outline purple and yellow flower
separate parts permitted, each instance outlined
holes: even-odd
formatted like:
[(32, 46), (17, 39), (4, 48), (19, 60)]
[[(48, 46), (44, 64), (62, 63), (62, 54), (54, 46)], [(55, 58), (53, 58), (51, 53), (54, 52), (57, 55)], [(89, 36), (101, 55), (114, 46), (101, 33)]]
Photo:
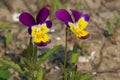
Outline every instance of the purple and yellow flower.
[(78, 38), (85, 39), (89, 37), (89, 32), (88, 32), (84, 29), (87, 27), (90, 17), (88, 14), (83, 14), (80, 12), (75, 10), (71, 10), (74, 20), (72, 18), (68, 11), (67, 11), (64, 9), (60, 9), (56, 11), (56, 17), (60, 20), (64, 22), (71, 31), (71, 32), (77, 36)]
[(48, 35), (48, 31), (49, 33), (51, 26), (52, 28), (52, 22), (50, 20), (46, 20), (49, 15), (50, 12), (49, 11), (47, 8), (42, 8), (39, 12), (36, 17), (36, 20), (34, 19), (32, 15), (26, 12), (23, 12), (19, 17), (19, 21), (26, 26), (28, 26), (28, 32), (32, 37), (32, 39), (35, 45), (40, 46), (45, 46), (49, 43), (51, 42), (50, 36)]

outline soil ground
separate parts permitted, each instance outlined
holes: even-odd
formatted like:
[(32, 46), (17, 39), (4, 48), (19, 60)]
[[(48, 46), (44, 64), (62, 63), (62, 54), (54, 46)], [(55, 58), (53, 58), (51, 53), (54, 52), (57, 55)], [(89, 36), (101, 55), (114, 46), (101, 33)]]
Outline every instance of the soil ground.
[[(65, 0), (64, 5), (68, 6), (67, 7), (67, 9), (75, 9), (75, 6), (79, 4), (77, 3), (81, 3), (78, 8), (77, 10), (84, 12), (82, 13), (86, 13), (90, 14), (90, 21), (88, 26), (87, 29), (90, 33), (91, 34), (91, 38), (87, 40), (83, 41), (84, 40), (79, 40), (80, 44), (84, 42), (85, 43), (84, 47), (86, 51), (88, 56), (90, 56), (94, 51), (94, 59), (87, 62), (82, 61), (84, 62), (79, 61), (78, 65), (77, 63), (78, 69), (78, 70), (82, 70), (84, 72), (92, 72), (96, 73), (96, 76), (90, 80), (120, 80), (120, 29), (118, 29), (115, 38), (115, 44), (111, 39), (110, 37), (105, 37), (103, 34), (106, 29), (106, 24), (107, 22), (111, 22), (114, 28), (116, 26), (115, 23), (116, 19), (119, 18), (120, 18), (120, 0)], [(8, 49), (5, 49), (4, 40), (4, 38), (6, 34), (8, 31), (8, 29), (1, 29), (0, 32), (0, 56), (2, 56), (6, 54), (25, 54), (23, 53), (27, 46), (28, 45), (30, 36), (29, 35), (27, 32), (27, 27), (24, 26), (19, 22), (14, 21), (12, 18), (13, 13), (29, 12), (34, 15), (35, 14), (39, 11), (36, 5), (37, 4), (37, 0), (8, 0), (7, 3), (7, 7), (3, 5), (3, 3), (4, 2), (0, 1), (0, 22), (9, 22), (12, 26), (11, 25), (11, 29), (13, 36), (13, 37), (12, 41), (8, 47)], [(65, 31), (65, 25), (61, 24), (61, 22), (56, 19), (53, 19), (53, 25), (52, 29), (54, 30), (50, 34), (52, 38), (52, 44), (48, 45), (47, 48), (51, 48), (56, 45), (63, 45), (64, 48), (65, 37), (64, 39)], [(70, 41), (69, 44), (69, 49), (67, 50), (71, 50), (72, 47), (70, 46), (73, 46), (73, 41)], [(47, 0), (45, 4), (49, 4), (49, 0)]]

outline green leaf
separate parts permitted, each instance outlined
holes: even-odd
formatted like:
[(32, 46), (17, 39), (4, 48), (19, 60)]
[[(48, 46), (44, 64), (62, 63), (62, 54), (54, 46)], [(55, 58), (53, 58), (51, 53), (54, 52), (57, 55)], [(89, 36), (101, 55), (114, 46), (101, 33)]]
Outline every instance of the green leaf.
[(74, 45), (72, 53), (70, 58), (70, 62), (71, 64), (79, 62), (78, 61), (78, 56), (77, 49), (77, 45)]
[(22, 74), (24, 74), (24, 73), (18, 64), (17, 64), (10, 60), (6, 57), (1, 57), (0, 60), (0, 62), (4, 64), (9, 66)]
[(41, 68), (37, 71), (37, 80), (44, 80), (45, 70)]
[(8, 31), (7, 35), (6, 36), (6, 47), (12, 40), (12, 35), (11, 31)]
[[(26, 58), (22, 57), (21, 56), (20, 61), (21, 63), (25, 73), (29, 72), (29, 70), (30, 68), (31, 70), (31, 65), (33, 65), (29, 62), (28, 61)], [(27, 60), (27, 61), (26, 62), (26, 60)], [(28, 68), (29, 68), (29, 69), (28, 69)]]
[(79, 47), (75, 44), (73, 47), (73, 49), (72, 53), (77, 53), (77, 48)]
[(81, 71), (77, 72), (75, 76), (76, 80), (79, 80), (81, 76), (81, 72), (79, 72)]
[[(32, 65), (31, 62), (31, 61), (23, 57), (19, 58), (21, 59), (21, 64), (25, 67), (23, 68), (33, 69), (34, 67), (33, 63)], [(27, 69), (27, 71), (28, 71), (28, 70)]]
[(87, 74), (83, 76), (79, 79), (82, 80), (89, 80), (95, 75), (93, 74)]
[(10, 29), (11, 28), (11, 24), (7, 22), (0, 22), (0, 29)]
[(109, 21), (107, 24), (107, 27), (109, 34), (113, 34), (114, 33), (114, 29), (111, 23)]
[(79, 62), (78, 61), (78, 53), (72, 53), (71, 55), (70, 62), (71, 64)]
[(0, 70), (7, 70), (8, 68), (8, 66), (4, 65), (2, 66), (0, 66)]
[(2, 79), (3, 80), (8, 80), (11, 75), (10, 71), (8, 70), (8, 66), (4, 65), (0, 67), (0, 80)]
[(40, 59), (38, 63), (39, 65), (47, 59), (48, 59), (48, 57), (55, 53), (61, 46), (55, 46), (55, 47), (51, 49), (45, 53), (40, 57)]
[(11, 75), (10, 71), (6, 70), (1, 70), (0, 73), (0, 78), (7, 80), (9, 79)]

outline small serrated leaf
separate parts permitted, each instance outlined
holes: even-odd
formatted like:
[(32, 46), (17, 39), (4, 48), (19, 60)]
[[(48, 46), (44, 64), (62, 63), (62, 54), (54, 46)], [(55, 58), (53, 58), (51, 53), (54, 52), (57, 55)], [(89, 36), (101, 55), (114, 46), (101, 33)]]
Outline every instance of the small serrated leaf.
[(0, 60), (0, 62), (8, 66), (9, 66), (22, 74), (24, 74), (24, 73), (18, 64), (17, 64), (10, 60), (6, 57), (1, 57)]

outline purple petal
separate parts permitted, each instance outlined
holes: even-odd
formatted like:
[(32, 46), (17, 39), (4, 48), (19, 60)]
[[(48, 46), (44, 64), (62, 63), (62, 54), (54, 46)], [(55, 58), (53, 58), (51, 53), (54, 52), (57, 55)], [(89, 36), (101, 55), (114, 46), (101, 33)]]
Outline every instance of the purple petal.
[(48, 28), (51, 28), (52, 26), (52, 22), (50, 21), (45, 21), (46, 24)]
[(57, 18), (65, 23), (69, 22), (73, 22), (71, 16), (67, 11), (63, 9), (60, 9), (56, 11), (56, 16)]
[(88, 14), (84, 14), (83, 16), (86, 21), (89, 21), (90, 17)]
[(75, 19), (75, 23), (76, 22), (80, 19), (78, 18), (81, 18), (82, 14), (81, 12), (74, 10), (71, 9), (71, 11)]
[(68, 23), (70, 22), (65, 22), (66, 26), (69, 28), (70, 27)]
[(32, 30), (30, 26), (28, 29), (28, 33), (31, 35)]
[(19, 16), (19, 21), (23, 24), (30, 27), (30, 26), (35, 25), (35, 21), (33, 17), (28, 13), (25, 12), (23, 13)]
[(49, 41), (45, 43), (41, 42), (42, 43), (34, 43), (36, 46), (41, 47), (47, 46), (51, 41), (52, 40)]
[(42, 8), (39, 12), (36, 18), (37, 22), (38, 23), (42, 24), (46, 19), (48, 16), (50, 12), (49, 11), (47, 8)]

